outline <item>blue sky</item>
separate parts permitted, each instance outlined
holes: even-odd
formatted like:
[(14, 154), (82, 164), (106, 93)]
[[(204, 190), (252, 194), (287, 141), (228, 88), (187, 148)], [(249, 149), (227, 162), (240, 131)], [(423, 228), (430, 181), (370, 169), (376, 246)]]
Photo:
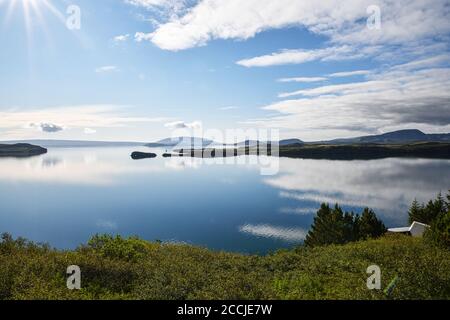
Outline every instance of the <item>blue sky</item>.
[[(271, 128), (280, 130), (282, 137), (296, 137), (307, 140), (354, 136), (407, 128), (418, 128), (428, 132), (450, 132), (450, 58), (449, 54), (450, 8), (448, 1), (352, 1), (244, 0), (106, 0), (100, 1), (0, 0), (0, 140), (34, 138), (61, 139), (150, 141), (170, 136), (176, 128), (193, 129)], [(66, 9), (75, 4), (80, 11), (80, 29), (70, 30), (65, 24), (74, 15)]]

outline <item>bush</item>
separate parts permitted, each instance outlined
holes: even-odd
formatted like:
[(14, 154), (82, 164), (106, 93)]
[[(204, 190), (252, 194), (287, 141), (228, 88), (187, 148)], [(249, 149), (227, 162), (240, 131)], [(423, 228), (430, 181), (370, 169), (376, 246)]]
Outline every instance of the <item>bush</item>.
[[(59, 251), (21, 239), (15, 240), (6, 235), (0, 242), (0, 299), (244, 299), (450, 299), (450, 251), (424, 244), (422, 239), (399, 235), (389, 236), (342, 245), (317, 246), (313, 248), (299, 247), (295, 249), (281, 251), (265, 256), (252, 256), (212, 251), (187, 245), (150, 243), (136, 238), (125, 238), (105, 236), (95, 236), (89, 244), (73, 251)], [(377, 264), (382, 270), (382, 290), (397, 276), (399, 280), (388, 297), (380, 290), (368, 290), (366, 286), (367, 266)], [(73, 264), (79, 265), (82, 273), (80, 290), (67, 290), (66, 285), (66, 267)]]

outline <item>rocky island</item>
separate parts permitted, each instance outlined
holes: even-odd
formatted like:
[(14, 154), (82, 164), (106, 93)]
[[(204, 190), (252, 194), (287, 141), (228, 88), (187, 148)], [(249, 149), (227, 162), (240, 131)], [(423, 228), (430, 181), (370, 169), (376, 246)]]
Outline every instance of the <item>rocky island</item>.
[(150, 158), (154, 158), (158, 156), (154, 153), (136, 152), (138, 151), (136, 151), (131, 154), (131, 158), (135, 160)]
[(39, 155), (47, 153), (47, 149), (42, 147), (30, 144), (24, 143), (19, 143), (15, 144), (0, 144), (0, 157), (27, 157)]

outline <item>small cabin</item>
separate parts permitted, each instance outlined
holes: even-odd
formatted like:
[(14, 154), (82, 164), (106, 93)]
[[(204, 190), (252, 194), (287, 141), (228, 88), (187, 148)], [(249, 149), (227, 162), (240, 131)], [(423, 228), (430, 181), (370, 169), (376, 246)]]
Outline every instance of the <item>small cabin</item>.
[(395, 233), (400, 233), (410, 235), (414, 237), (422, 237), (425, 231), (431, 226), (415, 221), (408, 227), (390, 228), (389, 227), (388, 232)]

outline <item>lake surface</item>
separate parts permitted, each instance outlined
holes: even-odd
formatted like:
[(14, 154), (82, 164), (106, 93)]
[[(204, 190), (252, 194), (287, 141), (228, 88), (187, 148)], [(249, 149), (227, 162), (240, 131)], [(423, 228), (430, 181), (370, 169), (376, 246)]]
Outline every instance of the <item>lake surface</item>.
[(148, 148), (53, 148), (45, 155), (24, 159), (0, 158), (0, 231), (42, 242), (46, 242), (57, 248), (74, 248), (85, 242), (95, 233), (107, 233), (139, 236), (143, 239), (180, 242), (204, 246), (212, 249), (252, 253), (263, 253), (280, 248), (290, 247), (302, 242), (313, 220), (314, 215), (321, 202), (338, 203), (348, 210), (358, 210), (365, 206), (371, 206), (388, 227), (407, 225), (407, 208), (414, 198), (424, 201), (434, 198), (439, 191), (445, 192), (450, 186), (450, 160), (402, 159), (395, 158), (367, 161), (343, 161), (265, 158), (266, 161), (278, 161), (279, 171), (276, 175), (261, 175), (260, 165), (250, 163), (249, 157), (241, 157), (241, 163), (218, 164), (216, 159), (160, 158), (135, 161), (130, 158), (130, 152), (138, 150), (146, 152)]

